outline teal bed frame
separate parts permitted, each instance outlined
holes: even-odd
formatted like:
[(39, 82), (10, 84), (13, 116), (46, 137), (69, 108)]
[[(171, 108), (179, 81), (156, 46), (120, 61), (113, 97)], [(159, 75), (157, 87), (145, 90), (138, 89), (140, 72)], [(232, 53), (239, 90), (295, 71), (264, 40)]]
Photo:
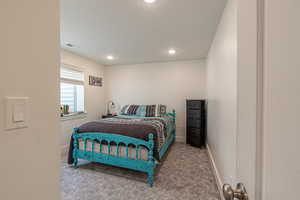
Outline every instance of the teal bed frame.
[[(116, 134), (102, 133), (78, 133), (78, 128), (75, 128), (73, 133), (74, 145), (73, 154), (74, 162), (73, 164), (76, 169), (78, 166), (78, 159), (82, 159), (94, 162), (135, 170), (147, 173), (148, 176), (147, 181), (150, 187), (154, 186), (153, 185), (154, 179), (154, 171), (157, 165), (154, 156), (154, 135), (151, 133), (148, 134), (148, 141), (131, 137)], [(159, 160), (163, 160), (162, 159), (168, 150), (171, 145), (175, 140), (176, 134), (176, 128), (175, 124), (176, 114), (174, 109), (173, 112), (166, 115), (172, 116), (174, 125), (173, 129), (165, 142), (158, 153)], [(141, 146), (147, 147), (148, 151), (148, 160), (142, 160), (138, 158)], [(129, 145), (135, 147), (136, 153), (135, 159), (128, 157), (128, 151)], [(121, 157), (119, 150), (119, 145), (126, 145), (126, 153), (125, 157)], [(110, 146), (112, 143), (117, 146), (117, 151), (115, 156), (110, 154), (111, 149)], [(102, 145), (104, 141), (108, 147), (108, 152), (103, 154), (102, 149)], [(95, 143), (100, 143), (100, 152), (95, 152), (94, 149)], [(84, 142), (84, 150), (79, 149), (79, 138)], [(89, 140), (92, 144), (91, 151), (87, 151), (87, 143)]]

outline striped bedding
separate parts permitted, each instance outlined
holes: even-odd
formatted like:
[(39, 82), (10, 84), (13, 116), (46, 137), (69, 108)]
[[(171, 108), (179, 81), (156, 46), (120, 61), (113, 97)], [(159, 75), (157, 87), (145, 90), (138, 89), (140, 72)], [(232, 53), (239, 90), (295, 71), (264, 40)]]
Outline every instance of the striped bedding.
[(121, 115), (137, 116), (142, 117), (161, 117), (165, 115), (166, 113), (166, 107), (165, 105), (157, 104), (155, 105), (126, 105), (122, 107), (121, 111)]
[[(168, 116), (160, 117), (146, 117), (126, 116), (122, 115), (112, 118), (108, 118), (96, 121), (86, 123), (79, 127), (78, 132), (79, 134), (88, 132), (91, 133), (106, 133), (117, 134), (132, 137), (143, 140), (148, 141), (149, 132), (154, 135), (154, 149), (155, 157), (159, 160), (157, 155), (163, 145), (167, 139), (175, 125), (172, 117)], [(68, 163), (71, 164), (73, 163), (73, 159), (72, 155), (73, 149), (73, 141), (71, 137)]]
[(164, 143), (168, 135), (169, 128), (172, 121), (172, 118), (168, 116), (160, 117), (146, 117), (126, 116), (122, 115), (112, 118), (108, 118), (95, 121), (84, 124), (80, 126), (78, 132), (81, 133), (90, 132), (94, 132), (118, 134), (136, 138), (139, 139), (148, 140), (149, 133), (154, 134), (155, 148), (159, 151), (161, 147)]

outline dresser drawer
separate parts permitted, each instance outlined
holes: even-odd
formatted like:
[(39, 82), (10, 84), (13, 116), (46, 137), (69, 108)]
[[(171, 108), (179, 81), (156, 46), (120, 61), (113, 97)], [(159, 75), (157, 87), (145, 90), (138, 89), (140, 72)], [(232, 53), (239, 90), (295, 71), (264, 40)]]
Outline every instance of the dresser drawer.
[(190, 143), (192, 146), (201, 147), (203, 143), (203, 139), (204, 139), (199, 129), (191, 129), (188, 131), (192, 131), (189, 134), (190, 139)]
[(202, 138), (200, 135), (195, 135), (197, 136), (192, 137), (190, 143), (191, 145), (197, 147), (201, 147), (203, 143)]
[(201, 119), (193, 118), (188, 118), (187, 121), (187, 127), (190, 128), (200, 128), (201, 126)]
[(187, 117), (190, 118), (200, 118), (201, 116), (201, 110), (194, 110), (191, 109), (187, 110)]
[(200, 129), (192, 128), (187, 128), (187, 133), (186, 131), (187, 139), (186, 137), (187, 141), (186, 139), (187, 144), (191, 144), (193, 140), (197, 140), (192, 143), (194, 143), (198, 141), (198, 139), (199, 141), (201, 137), (201, 133)]
[(192, 136), (197, 135), (201, 135), (201, 129), (197, 128), (187, 128), (187, 134)]
[(187, 103), (187, 108), (190, 109), (201, 109), (201, 107), (203, 103), (201, 101), (195, 100), (188, 100)]

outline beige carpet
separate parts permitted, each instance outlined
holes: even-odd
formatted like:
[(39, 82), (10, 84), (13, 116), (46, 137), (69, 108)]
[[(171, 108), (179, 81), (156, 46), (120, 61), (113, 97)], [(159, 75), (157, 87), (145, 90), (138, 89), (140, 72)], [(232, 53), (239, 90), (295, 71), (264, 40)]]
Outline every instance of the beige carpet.
[(74, 169), (66, 164), (64, 160), (62, 164), (61, 186), (62, 198), (64, 200), (141, 200), (216, 200), (220, 200), (207, 152), (206, 150), (196, 148), (179, 143), (175, 143), (170, 150), (164, 162), (157, 169), (153, 188), (148, 187), (146, 183), (146, 174), (130, 170), (94, 163), (90, 163), (83, 161), (79, 162), (81, 167)]

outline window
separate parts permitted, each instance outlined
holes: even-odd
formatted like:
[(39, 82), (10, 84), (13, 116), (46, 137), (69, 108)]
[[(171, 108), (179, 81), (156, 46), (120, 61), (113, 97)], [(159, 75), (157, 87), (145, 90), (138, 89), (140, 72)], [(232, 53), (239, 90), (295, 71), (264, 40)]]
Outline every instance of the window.
[(61, 104), (62, 106), (67, 105), (69, 106), (69, 113), (71, 114), (75, 113), (84, 112), (85, 111), (84, 104), (84, 72), (79, 71), (71, 68), (64, 65), (64, 66), (61, 67), (60, 77), (61, 81), (60, 86), (60, 92)]

